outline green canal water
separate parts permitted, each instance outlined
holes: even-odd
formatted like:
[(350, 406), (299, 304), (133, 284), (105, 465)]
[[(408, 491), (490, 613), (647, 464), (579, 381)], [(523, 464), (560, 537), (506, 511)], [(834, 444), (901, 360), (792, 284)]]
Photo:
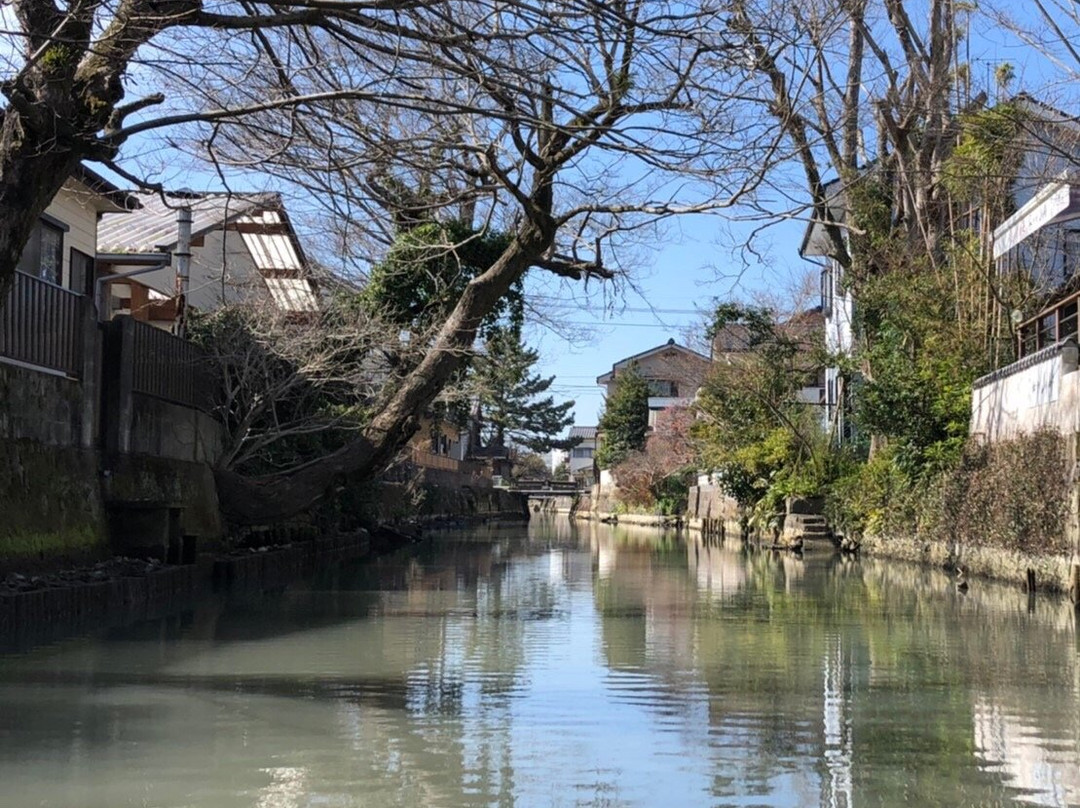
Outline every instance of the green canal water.
[(1074, 613), (1067, 605), (979, 582), (960, 594), (940, 572), (813, 553), (800, 560), (647, 531), (555, 521), (439, 537), (411, 552), (331, 571), (277, 593), (220, 600), (174, 618), (84, 636), (0, 657), (0, 806), (294, 808), (354, 806), (970, 806), (1080, 804), (1080, 669)]

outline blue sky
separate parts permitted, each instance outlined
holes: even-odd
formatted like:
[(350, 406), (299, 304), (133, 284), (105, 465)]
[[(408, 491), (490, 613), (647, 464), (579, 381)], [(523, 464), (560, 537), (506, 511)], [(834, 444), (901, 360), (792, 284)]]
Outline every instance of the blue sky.
[[(531, 283), (540, 309), (550, 322), (562, 324), (562, 328), (534, 324), (527, 337), (541, 352), (541, 373), (557, 376), (551, 391), (557, 400), (575, 399), (575, 422), (580, 425), (596, 425), (604, 398), (594, 380), (620, 359), (668, 341), (669, 337), (687, 345), (687, 331), (700, 332), (706, 313), (716, 299), (749, 298), (763, 294), (783, 299), (805, 274), (816, 274), (816, 267), (797, 256), (804, 224), (793, 220), (763, 233), (757, 245), (765, 251), (763, 259), (733, 251), (731, 244), (744, 241), (752, 226), (716, 214), (669, 221), (652, 245), (621, 256), (634, 283), (617, 285), (560, 283), (539, 276)], [(1020, 46), (992, 24), (974, 32), (970, 55), (977, 80), (981, 85), (1000, 61), (1013, 62), (1017, 78), (1013, 89), (1038, 90), (1048, 79), (1045, 63), (1031, 48)], [(125, 153), (141, 152), (142, 163), (167, 181), (168, 187), (221, 188), (218, 176), (188, 161), (175, 161), (175, 148), (165, 148), (168, 141), (162, 136), (155, 141), (147, 139)], [(236, 181), (233, 190), (256, 190), (257, 183)], [(1062, 90), (1054, 90), (1047, 100), (1059, 103)], [(815, 305), (817, 300), (806, 298), (806, 305)]]
[(700, 339), (701, 328), (715, 299), (745, 298), (789, 289), (802, 274), (816, 271), (813, 265), (800, 259), (797, 250), (804, 226), (796, 221), (777, 227), (768, 236), (768, 264), (751, 259), (747, 267), (729, 245), (732, 233), (745, 229), (738, 224), (711, 215), (684, 219), (670, 226), (665, 239), (649, 252), (640, 254), (635, 289), (622, 287), (617, 304), (607, 310), (600, 299), (582, 301), (582, 309), (558, 308), (573, 323), (592, 323), (587, 333), (572, 342), (546, 326), (534, 326), (529, 336), (541, 352), (541, 373), (557, 376), (551, 391), (558, 400), (573, 399), (576, 425), (595, 425), (603, 406), (603, 391), (595, 382), (596, 377), (611, 369), (612, 363), (673, 339), (685, 345), (696, 332)]

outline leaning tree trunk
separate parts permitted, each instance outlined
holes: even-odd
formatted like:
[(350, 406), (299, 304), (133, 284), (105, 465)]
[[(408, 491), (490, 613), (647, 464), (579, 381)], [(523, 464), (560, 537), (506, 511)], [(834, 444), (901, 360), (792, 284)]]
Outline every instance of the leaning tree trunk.
[(0, 125), (0, 306), (4, 303), (22, 253), (41, 215), (65, 181), (77, 167), (80, 159), (77, 153), (56, 148), (41, 150), (38, 138), (26, 131), (26, 121), (10, 108), (4, 111)]
[(479, 324), (529, 267), (553, 242), (553, 232), (528, 223), (494, 265), (470, 282), (423, 360), (406, 378), (385, 407), (363, 431), (359, 438), (331, 454), (286, 473), (258, 478), (245, 477), (231, 470), (217, 470), (216, 475), (220, 505), (225, 516), (235, 524), (255, 524), (277, 521), (300, 513), (320, 500), (339, 478), (348, 474), (372, 478), (387, 468), (419, 427), (421, 414), (435, 399), (454, 372), (462, 366), (474, 342)]

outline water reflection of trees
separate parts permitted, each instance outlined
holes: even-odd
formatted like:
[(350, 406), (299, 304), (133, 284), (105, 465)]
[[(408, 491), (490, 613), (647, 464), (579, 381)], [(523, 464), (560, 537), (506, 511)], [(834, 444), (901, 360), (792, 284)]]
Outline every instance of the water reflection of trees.
[[(591, 537), (594, 554), (605, 559), (596, 589), (608, 664), (617, 669), (637, 669), (674, 688), (688, 679), (678, 660), (689, 658), (688, 668), (705, 683), (718, 798), (782, 788), (814, 791), (814, 802), (831, 806), (904, 801), (935, 806), (1020, 798), (1036, 804), (1065, 805), (1080, 802), (1080, 694), (1073, 613), (1067, 606), (1047, 599), (1031, 600), (1014, 590), (980, 583), (965, 595), (941, 572), (869, 561), (854, 562), (827, 555), (803, 559), (690, 540), (685, 544), (685, 568), (672, 567), (667, 544), (650, 553), (645, 546), (602, 535)], [(814, 782), (793, 783), (794, 759), (816, 760)], [(658, 663), (650, 648), (675, 648)]]
[[(150, 804), (294, 806), (321, 803), (457, 805), (558, 803), (555, 786), (578, 785), (568, 802), (632, 804), (668, 784), (689, 803), (780, 803), (836, 807), (889, 804), (949, 805), (1028, 802), (1055, 806), (1080, 802), (1080, 677), (1073, 612), (1066, 606), (979, 582), (963, 595), (938, 571), (823, 555), (800, 558), (630, 529), (560, 521), (521, 531), (463, 534), (365, 566), (349, 567), (267, 598), (231, 602), (171, 623), (56, 646), (0, 665), (0, 776), (16, 803), (123, 805), (134, 777), (155, 783), (144, 795)], [(83, 791), (90, 768), (96, 773), (89, 797)], [(12, 732), (19, 726), (37, 726), (34, 735)], [(567, 723), (567, 704), (583, 709)]]

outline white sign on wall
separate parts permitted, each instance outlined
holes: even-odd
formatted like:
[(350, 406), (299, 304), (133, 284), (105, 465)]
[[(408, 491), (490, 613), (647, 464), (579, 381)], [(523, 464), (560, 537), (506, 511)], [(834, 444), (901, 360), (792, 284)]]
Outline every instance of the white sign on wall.
[(1067, 181), (1058, 181), (1045, 186), (1024, 206), (993, 231), (993, 258), (996, 260), (1042, 228), (1069, 210), (1072, 194), (1072, 184)]

